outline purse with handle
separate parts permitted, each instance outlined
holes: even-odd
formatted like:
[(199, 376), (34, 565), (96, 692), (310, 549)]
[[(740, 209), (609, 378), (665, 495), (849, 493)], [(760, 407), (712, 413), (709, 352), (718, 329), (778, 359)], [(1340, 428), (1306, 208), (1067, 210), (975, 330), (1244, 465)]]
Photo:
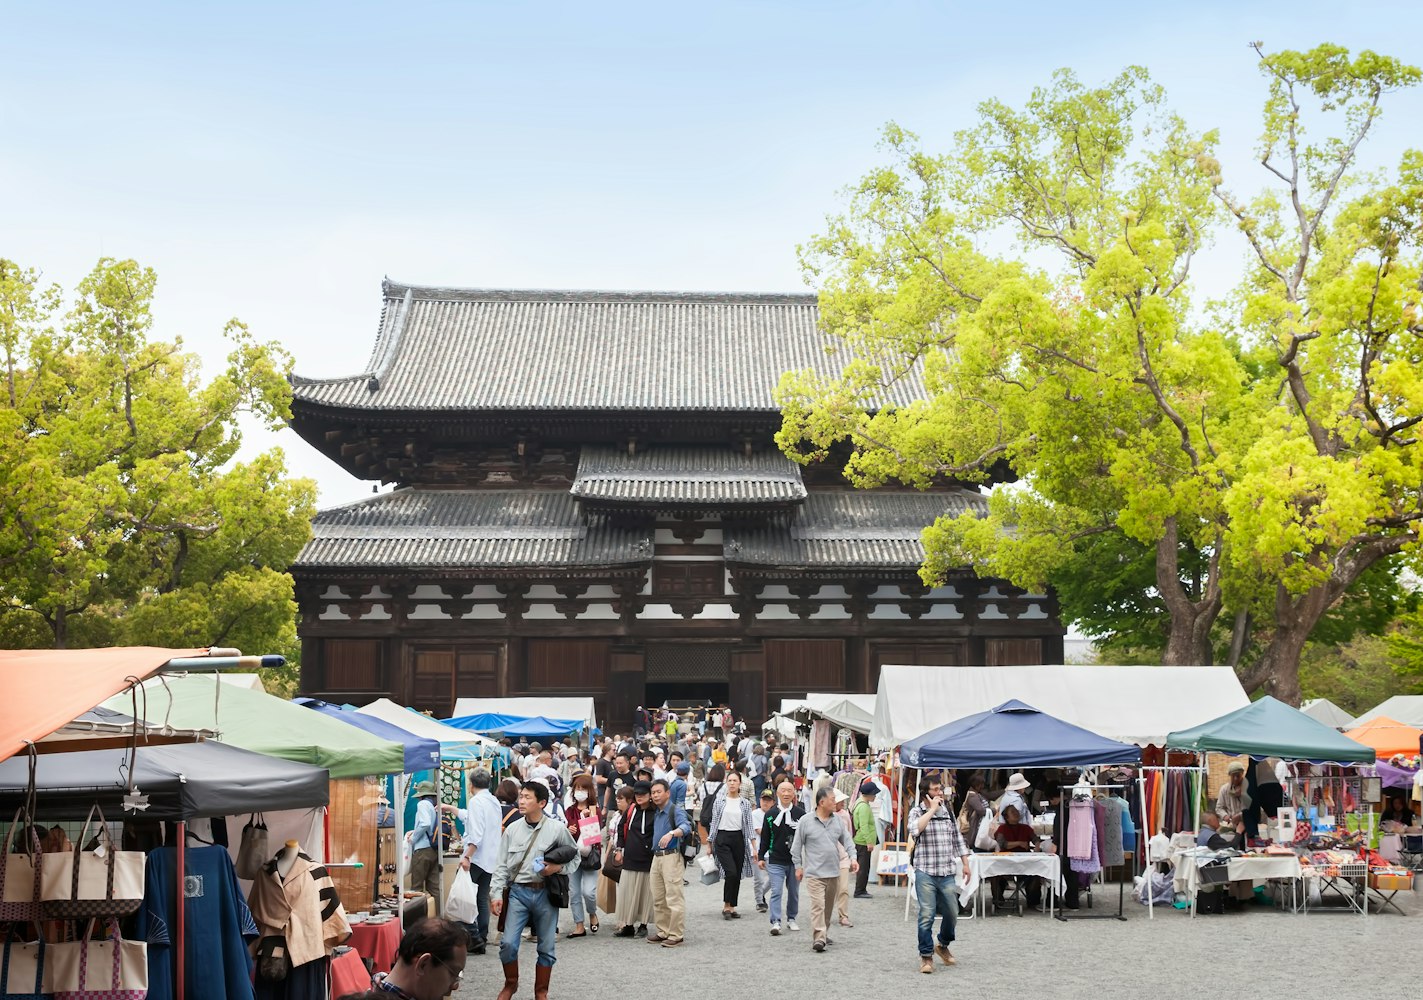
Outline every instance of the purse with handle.
[(75, 919), (124, 916), (136, 912), (143, 903), (145, 857), (141, 852), (116, 850), (113, 844), (101, 844), (93, 851), (82, 850), (96, 814), (102, 828), (106, 829), (102, 812), (97, 804), (91, 810), (80, 836), (75, 842), (72, 854), (56, 854), (46, 859), (41, 879), (41, 909), (44, 919)]
[(45, 978), (46, 989), (57, 1000), (145, 1000), (148, 992), (147, 943), (122, 939), (117, 921), (109, 920), (107, 937), (99, 940), (88, 939), (94, 925), (90, 920), (83, 939), (49, 946), (50, 957)]
[[(31, 817), (22, 806), (17, 812), (3, 844), (0, 844), (0, 922), (31, 922), (41, 919), (40, 893), (42, 860), (43, 856)], [(23, 820), (23, 850), (13, 854), (8, 853), (10, 846), (15, 843), (15, 831)]]
[(240, 843), (234, 867), (238, 878), (250, 881), (257, 878), (263, 866), (270, 858), (268, 843), (268, 831), (263, 814), (252, 814), (242, 831)]
[(17, 939), (16, 928), (13, 924), (6, 934), (0, 959), (0, 1000), (48, 1000), (44, 987), (46, 945), (42, 938), (34, 942), (24, 942)]

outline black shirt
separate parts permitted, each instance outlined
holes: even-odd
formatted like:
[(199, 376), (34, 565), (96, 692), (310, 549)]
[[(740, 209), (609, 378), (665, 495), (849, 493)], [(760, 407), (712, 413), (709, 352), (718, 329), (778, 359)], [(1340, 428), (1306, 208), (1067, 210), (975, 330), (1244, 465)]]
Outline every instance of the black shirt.
[(778, 804), (765, 813), (760, 839), (758, 856), (772, 863), (783, 865), (791, 864), (791, 847), (794, 835), (794, 824), (799, 822), (805, 815), (805, 809), (798, 804), (792, 806), (789, 817), (793, 824), (783, 825), (776, 822), (783, 809)]
[(636, 872), (650, 872), (652, 863), (653, 849), (654, 809), (650, 806), (641, 810), (634, 805), (623, 819), (622, 831), (623, 865), (624, 869)]

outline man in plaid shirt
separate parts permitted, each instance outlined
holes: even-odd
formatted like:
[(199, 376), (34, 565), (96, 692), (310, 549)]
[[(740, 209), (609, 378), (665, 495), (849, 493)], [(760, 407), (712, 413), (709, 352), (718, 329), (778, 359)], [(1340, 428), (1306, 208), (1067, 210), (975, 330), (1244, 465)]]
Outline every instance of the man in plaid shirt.
[[(955, 862), (966, 874), (969, 852), (954, 817), (946, 805), (942, 781), (932, 777), (920, 785), (920, 801), (909, 814), (909, 829), (915, 840), (913, 862), (918, 910), (918, 947), (921, 973), (933, 973), (933, 955), (937, 954), (947, 967), (957, 963), (948, 946), (954, 941), (958, 904), (955, 875)], [(933, 927), (936, 914), (942, 917), (937, 947), (933, 939)]]

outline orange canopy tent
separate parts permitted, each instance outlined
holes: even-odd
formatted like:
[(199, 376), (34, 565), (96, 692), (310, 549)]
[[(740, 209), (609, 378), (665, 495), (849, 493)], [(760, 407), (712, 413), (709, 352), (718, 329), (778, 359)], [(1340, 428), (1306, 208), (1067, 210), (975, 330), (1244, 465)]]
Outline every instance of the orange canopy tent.
[(205, 650), (146, 647), (115, 647), (111, 648), (60, 650), (0, 650), (0, 761), (22, 751), (27, 741), (39, 741), (130, 686), (128, 678), (147, 679), (173, 659), (205, 656)]
[(1387, 717), (1380, 716), (1346, 733), (1348, 737), (1375, 749), (1378, 758), (1389, 758), (1396, 754), (1416, 755), (1419, 751), (1420, 742), (1423, 732)]

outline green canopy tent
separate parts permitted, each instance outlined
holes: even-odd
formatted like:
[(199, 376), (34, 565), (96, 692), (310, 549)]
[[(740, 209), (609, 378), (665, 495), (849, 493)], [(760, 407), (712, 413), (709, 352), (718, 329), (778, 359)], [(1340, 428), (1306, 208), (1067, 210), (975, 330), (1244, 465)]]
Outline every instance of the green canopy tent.
[(1267, 695), (1249, 705), (1190, 729), (1168, 733), (1166, 740), (1167, 749), (1279, 758), (1317, 763), (1353, 764), (1360, 763), (1373, 764), (1374, 750), (1343, 735), (1336, 730)]
[[(382, 738), (279, 697), (223, 683), (206, 674), (171, 675), (145, 684), (139, 697), (138, 714), (154, 725), (217, 730), (221, 742), (273, 757), (300, 762), (327, 769), (332, 779), (363, 777), (369, 775), (399, 774), (404, 771), (404, 745)], [(105, 703), (109, 709), (132, 712), (132, 697), (120, 695)]]

